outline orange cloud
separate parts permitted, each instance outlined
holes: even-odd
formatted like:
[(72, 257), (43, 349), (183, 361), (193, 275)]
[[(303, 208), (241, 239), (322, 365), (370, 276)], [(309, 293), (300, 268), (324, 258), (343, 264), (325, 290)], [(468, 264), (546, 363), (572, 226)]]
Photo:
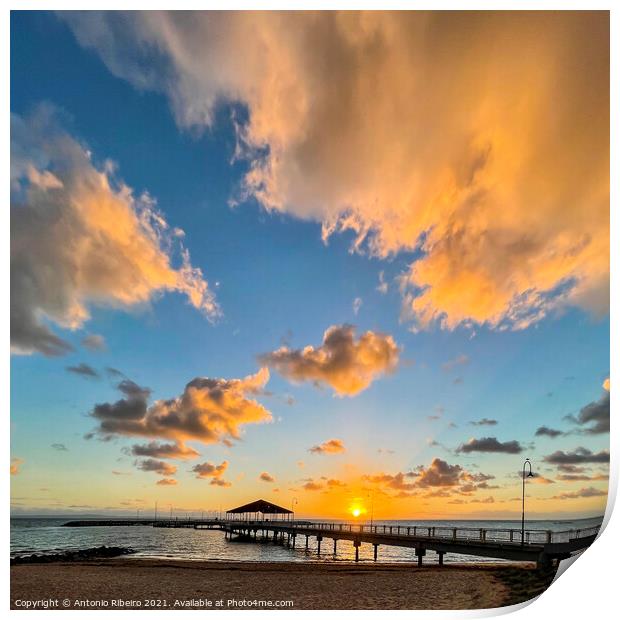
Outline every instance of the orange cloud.
[[(237, 125), (237, 157), (250, 161), (238, 201), (253, 196), (268, 210), (285, 212), (322, 223), (325, 239), (339, 230), (355, 233), (354, 249), (384, 258), (400, 251), (420, 250), (421, 257), (413, 262), (401, 282), (404, 298), (403, 313), (418, 328), (478, 323), (501, 329), (522, 329), (566, 304), (606, 313), (609, 301), (609, 14), (602, 12), (333, 12), (309, 13), (195, 12), (190, 20), (180, 13), (64, 13), (80, 44), (97, 50), (111, 71), (138, 86), (167, 93), (179, 126), (198, 128), (212, 125), (217, 104), (237, 101), (247, 106), (249, 121)], [(148, 60), (150, 50), (166, 57), (166, 72), (158, 74)]]
[(316, 491), (321, 490), (324, 488), (322, 484), (311, 479), (310, 478), (302, 487), (303, 489), (307, 491)]
[(285, 346), (271, 353), (259, 356), (260, 363), (274, 368), (285, 377), (295, 382), (311, 381), (318, 385), (329, 384), (339, 396), (352, 396), (366, 389), (377, 376), (392, 372), (397, 368), (400, 350), (391, 336), (370, 331), (365, 332), (355, 342), (355, 329), (352, 325), (332, 326), (325, 331), (322, 345), (318, 347), (308, 346), (302, 349), (292, 350)]
[(365, 475), (361, 478), (373, 484), (377, 484), (381, 486), (401, 491), (410, 491), (416, 488), (415, 483), (408, 481), (418, 476), (418, 474), (414, 472), (399, 472), (395, 475), (382, 473), (374, 475)]
[[(553, 484), (556, 482), (553, 480), (545, 477), (539, 474), (533, 473), (533, 482), (538, 484), (545, 485)], [(522, 473), (520, 473), (520, 478), (522, 475)]]
[(416, 481), (416, 485), (420, 487), (435, 487), (454, 486), (458, 484), (464, 476), (463, 468), (459, 464), (451, 465), (439, 458), (434, 458), (429, 467), (421, 469), (420, 473)]
[(223, 461), (220, 465), (216, 465), (210, 462), (205, 462), (194, 466), (191, 471), (195, 473), (197, 478), (206, 479), (210, 479), (210, 484), (215, 486), (228, 487), (232, 486), (232, 484), (222, 478), (228, 466), (228, 461)]
[(332, 478), (327, 478), (326, 480), (326, 484), (328, 488), (340, 488), (345, 487), (347, 486), (345, 482), (341, 480)]
[(13, 457), (12, 459), (11, 457), (10, 470), (10, 475), (15, 475), (19, 474), (21, 464), (23, 464), (24, 460), (18, 457)]
[(319, 445), (316, 445), (310, 448), (309, 447), (309, 452), (316, 454), (337, 454), (344, 453), (346, 449), (342, 440), (338, 439), (331, 439), (326, 441)]
[(275, 482), (275, 477), (270, 474), (267, 472), (262, 472), (258, 477), (260, 481), (271, 483)]
[(177, 480), (170, 478), (164, 478), (157, 481), (156, 485), (163, 486), (172, 486), (177, 485)]
[(396, 491), (400, 492), (392, 497), (402, 498), (414, 496), (419, 489), (426, 492), (425, 497), (449, 497), (454, 493), (469, 495), (480, 489), (489, 489), (498, 487), (488, 485), (488, 481), (494, 479), (493, 475), (469, 472), (458, 464), (452, 465), (436, 456), (428, 467), (420, 466), (413, 471), (390, 474), (383, 473), (379, 474), (362, 476), (362, 480), (369, 482), (378, 488)]
[[(243, 425), (266, 422), (272, 419), (271, 413), (260, 404), (247, 396), (260, 393), (269, 379), (269, 371), (265, 367), (253, 375), (240, 379), (215, 379), (203, 377), (196, 378), (186, 385), (184, 392), (178, 397), (166, 400), (159, 400), (148, 406), (149, 390), (126, 380), (119, 383), (118, 387), (125, 397), (113, 403), (96, 404), (90, 415), (100, 423), (94, 433), (104, 438), (120, 435), (165, 438), (174, 439), (177, 443), (173, 449), (179, 458), (179, 446), (185, 440), (193, 439), (207, 444), (216, 442), (229, 443), (231, 439), (239, 439)], [(162, 448), (152, 443), (147, 445), (146, 450)], [(185, 456), (191, 456), (187, 451), (192, 449), (185, 448)]]
[[(13, 352), (25, 354), (37, 351), (46, 355), (60, 355), (72, 349), (71, 345), (51, 331), (47, 322), (72, 330), (82, 327), (89, 318), (91, 305), (125, 308), (148, 303), (156, 294), (172, 291), (183, 293), (192, 305), (214, 320), (221, 312), (199, 268), (191, 266), (189, 254), (182, 246), (183, 230), (170, 228), (149, 194), (134, 195), (133, 190), (115, 178), (113, 166), (109, 161), (97, 167), (87, 149), (58, 127), (52, 110), (42, 107), (32, 117), (11, 116), (11, 344)], [(84, 341), (85, 346), (100, 348), (104, 344), (100, 336), (89, 336)], [(173, 267), (174, 251), (178, 265)]]

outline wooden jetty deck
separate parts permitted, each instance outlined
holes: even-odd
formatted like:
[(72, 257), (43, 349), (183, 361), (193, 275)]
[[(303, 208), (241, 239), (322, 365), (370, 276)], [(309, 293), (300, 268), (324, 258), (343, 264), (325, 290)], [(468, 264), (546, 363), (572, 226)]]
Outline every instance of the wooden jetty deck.
[(521, 540), (521, 529), (476, 528), (416, 525), (412, 526), (280, 520), (196, 519), (162, 519), (158, 520), (121, 520), (113, 521), (89, 520), (68, 522), (64, 526), (77, 527), (115, 525), (149, 526), (165, 528), (221, 529), (228, 540), (263, 541), (269, 540), (286, 545), (294, 549), (297, 545), (297, 537), (301, 537), (305, 549), (309, 548), (309, 538), (316, 538), (316, 554), (326, 553), (322, 543), (325, 538), (333, 542), (333, 554), (337, 554), (337, 543), (342, 540), (352, 542), (355, 549), (355, 560), (359, 561), (359, 550), (362, 544), (373, 545), (373, 557), (377, 561), (380, 546), (393, 546), (413, 548), (420, 567), (428, 551), (436, 553), (439, 565), (443, 565), (444, 554), (448, 553), (535, 563), (541, 569), (588, 547), (595, 539), (601, 527), (561, 531), (526, 529)]
[(257, 540), (259, 534), (264, 538), (272, 538), (295, 548), (297, 536), (305, 537), (305, 549), (311, 536), (317, 539), (317, 554), (321, 554), (322, 539), (331, 539), (333, 543), (333, 553), (336, 554), (338, 540), (352, 541), (355, 548), (355, 560), (359, 561), (359, 549), (362, 544), (373, 544), (373, 558), (377, 559), (379, 547), (383, 545), (413, 548), (420, 567), (428, 550), (437, 553), (439, 565), (443, 565), (443, 557), (447, 553), (520, 561), (534, 562), (541, 569), (586, 548), (595, 540), (600, 527), (558, 532), (547, 530), (526, 530), (521, 541), (521, 529), (463, 528), (456, 527), (422, 526), (368, 525), (344, 523), (307, 523), (258, 521), (254, 522), (222, 521), (221, 526), (227, 538), (239, 537), (250, 540)]

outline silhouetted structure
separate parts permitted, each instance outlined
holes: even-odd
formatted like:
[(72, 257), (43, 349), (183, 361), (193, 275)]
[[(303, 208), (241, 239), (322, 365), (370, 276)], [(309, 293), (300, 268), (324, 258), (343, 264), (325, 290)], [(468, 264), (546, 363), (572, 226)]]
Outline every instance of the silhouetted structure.
[(160, 528), (218, 529), (223, 531), (227, 540), (281, 543), (295, 549), (298, 536), (305, 539), (304, 550), (309, 552), (309, 538), (316, 538), (316, 553), (321, 556), (323, 539), (333, 540), (333, 555), (337, 555), (337, 541), (349, 541), (355, 549), (355, 560), (359, 561), (359, 551), (362, 544), (373, 545), (373, 560), (378, 560), (378, 547), (383, 546), (406, 547), (412, 549), (420, 567), (428, 551), (436, 552), (440, 566), (446, 553), (531, 562), (542, 568), (581, 551), (591, 545), (600, 530), (600, 525), (578, 529), (559, 531), (532, 529), (458, 527), (435, 525), (407, 525), (324, 522), (294, 520), (292, 511), (264, 500), (259, 500), (227, 511), (225, 519), (197, 519), (123, 520), (84, 520), (64, 523), (69, 527), (132, 525), (149, 525)]
[[(265, 518), (265, 514), (273, 520), (291, 520), (292, 511), (262, 499), (261, 499), (227, 511), (226, 514), (228, 519), (247, 521), (270, 520), (269, 518)], [(262, 519), (260, 515), (263, 515)]]
[[(372, 525), (346, 523), (302, 521), (228, 520), (218, 523), (227, 539), (245, 541), (267, 541), (280, 542), (295, 549), (297, 536), (305, 536), (305, 549), (308, 550), (309, 537), (316, 537), (316, 554), (321, 555), (321, 543), (324, 538), (332, 539), (334, 556), (337, 551), (337, 540), (351, 541), (355, 549), (355, 560), (359, 561), (359, 548), (364, 543), (373, 545), (373, 559), (377, 560), (379, 545), (405, 547), (413, 549), (420, 567), (428, 550), (437, 554), (440, 566), (446, 553), (453, 553), (518, 561), (535, 562), (539, 568), (544, 568), (589, 546), (597, 536), (600, 526), (559, 532), (548, 530), (525, 530), (523, 542), (519, 529), (508, 529), (426, 526)], [(202, 525), (196, 524), (195, 529), (204, 529)]]

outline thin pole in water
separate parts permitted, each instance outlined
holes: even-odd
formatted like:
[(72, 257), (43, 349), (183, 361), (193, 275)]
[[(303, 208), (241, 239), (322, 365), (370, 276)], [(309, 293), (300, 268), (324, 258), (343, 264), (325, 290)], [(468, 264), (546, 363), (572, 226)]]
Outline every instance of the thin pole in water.
[(292, 500), (291, 505), (291, 509), (292, 517), (293, 523), (295, 519), (295, 504), (299, 503), (298, 502), (298, 500), (295, 496)]
[(521, 545), (524, 545), (524, 534), (525, 512), (525, 491), (526, 469), (526, 465), (529, 469), (528, 477), (534, 477), (532, 470), (531, 463), (528, 457), (523, 464), (522, 477), (522, 516), (521, 539)]

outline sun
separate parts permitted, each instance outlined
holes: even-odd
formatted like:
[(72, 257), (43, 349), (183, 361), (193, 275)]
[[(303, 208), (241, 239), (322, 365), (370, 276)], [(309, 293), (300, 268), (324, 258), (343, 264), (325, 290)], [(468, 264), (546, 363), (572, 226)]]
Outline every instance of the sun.
[(362, 497), (352, 497), (346, 511), (350, 515), (355, 519), (363, 518), (367, 511)]

